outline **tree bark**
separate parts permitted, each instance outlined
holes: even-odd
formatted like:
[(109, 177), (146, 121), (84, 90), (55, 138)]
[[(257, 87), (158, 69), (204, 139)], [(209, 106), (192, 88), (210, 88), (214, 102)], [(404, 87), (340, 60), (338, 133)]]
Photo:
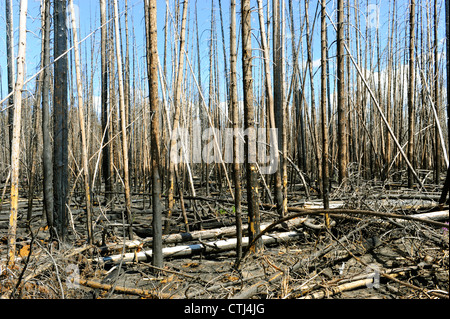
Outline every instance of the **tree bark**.
[(310, 32), (309, 19), (309, 0), (305, 0), (305, 21), (306, 27), (307, 59), (307, 63), (309, 71), (310, 78), (311, 112), (311, 131), (313, 147), (314, 157), (316, 164), (316, 179), (319, 185), (322, 177), (322, 172), (320, 160), (321, 158), (319, 150), (319, 136), (318, 131), (316, 128), (317, 121), (316, 116), (315, 93), (314, 84), (313, 58), (312, 51), (312, 32)]
[(338, 171), (339, 169), (338, 180), (339, 184), (344, 184), (348, 176), (347, 171), (347, 160), (348, 156), (347, 151), (348, 146), (347, 143), (347, 106), (344, 77), (344, 48), (343, 44), (344, 38), (344, 0), (338, 0), (338, 6), (337, 13), (338, 17), (337, 28), (337, 100), (338, 122)]
[[(434, 93), (434, 104), (438, 120), (440, 115), (439, 90), (439, 66), (438, 43), (438, 1), (436, 0), (434, 2)], [(441, 177), (441, 157), (439, 131), (439, 125), (437, 121), (435, 127), (435, 143), (434, 154), (435, 176), (435, 184), (439, 185)]]
[[(241, 16), (242, 38), (242, 45), (243, 49), (242, 58), (244, 109), (244, 129), (248, 131), (245, 137), (245, 160), (246, 170), (247, 192), (249, 228), (249, 237), (252, 241), (260, 232), (260, 214), (258, 204), (258, 186), (256, 160), (256, 134), (254, 124), (253, 89), (252, 64), (251, 25), (251, 15), (250, 0), (241, 0)], [(257, 252), (262, 248), (262, 242), (258, 241), (254, 246), (254, 251)]]
[(92, 211), (92, 206), (90, 184), (90, 182), (88, 152), (86, 134), (86, 130), (84, 110), (84, 103), (82, 86), (80, 54), (78, 44), (78, 34), (76, 26), (74, 6), (73, 5), (73, 0), (69, 0), (69, 4), (71, 13), (71, 22), (73, 39), (76, 75), (77, 86), (78, 104), (78, 113), (81, 136), (80, 134), (82, 153), (82, 166), (84, 177), (84, 185), (86, 205), (87, 233), (88, 243), (93, 245)]
[(110, 164), (110, 143), (111, 137), (109, 124), (108, 107), (108, 81), (107, 46), (107, 26), (105, 25), (106, 21), (106, 0), (100, 0), (100, 22), (102, 26), (101, 31), (101, 120), (103, 136), (102, 143), (102, 173), (105, 184), (105, 189), (106, 205), (110, 204), (112, 197), (112, 174)]
[(133, 238), (132, 227), (131, 201), (131, 197), (129, 179), (128, 143), (127, 132), (127, 115), (125, 107), (125, 95), (123, 78), (122, 57), (120, 45), (119, 20), (118, 13), (118, 5), (117, 0), (114, 0), (114, 16), (115, 34), (116, 56), (117, 65), (118, 73), (117, 71), (119, 90), (120, 122), (121, 126), (122, 146), (122, 154), (124, 174), (123, 183), (124, 181), (125, 198), (126, 214), (128, 226), (128, 235), (131, 240)]
[[(408, 93), (408, 148), (407, 150), (408, 154), (408, 158), (412, 166), (414, 167), (414, 133), (415, 111), (415, 45), (415, 0), (410, 0), (410, 19), (409, 23), (410, 29), (409, 41), (410, 39), (409, 48), (409, 70)], [(408, 168), (408, 187), (412, 189), (414, 178), (411, 168)]]
[[(55, 225), (57, 229), (59, 240), (65, 241), (67, 232), (68, 222), (68, 214), (66, 205), (67, 201), (68, 187), (68, 87), (68, 59), (66, 54), (54, 63), (54, 83), (53, 106), (54, 123), (53, 128), (54, 132), (53, 136), (54, 140), (54, 155), (53, 175), (54, 219)], [(55, 59), (65, 53), (67, 49), (67, 37), (66, 10), (67, 4), (66, 0), (60, 1), (55, 0), (54, 3), (53, 19), (54, 23), (54, 55)]]
[[(285, 133), (285, 123), (284, 119), (286, 115), (284, 111), (284, 92), (282, 66), (282, 52), (283, 48), (281, 44), (281, 32), (280, 7), (279, 0), (272, 0), (273, 20), (273, 60), (274, 64), (273, 69), (273, 77), (274, 81), (273, 89), (270, 79), (271, 75), (270, 70), (269, 48), (268, 48), (263, 15), (262, 2), (258, 1), (261, 36), (261, 40), (264, 56), (266, 87), (268, 108), (270, 127), (277, 130), (276, 144), (273, 146), (277, 150), (275, 155), (278, 168), (274, 175), (274, 195), (277, 206), (277, 211), (282, 218), (285, 213), (283, 195), (283, 189), (282, 174), (284, 182), (284, 170), (282, 170), (282, 164), (280, 160), (279, 151), (282, 151), (284, 156), (283, 140), (284, 142), (283, 133)], [(272, 95), (271, 90), (274, 90)]]
[(158, 85), (158, 62), (157, 39), (157, 11), (156, 0), (147, 0), (145, 9), (146, 19), (146, 37), (147, 41), (146, 45), (147, 55), (147, 67), (150, 97), (150, 109), (152, 114), (151, 129), (151, 162), (152, 184), (152, 201), (153, 217), (152, 224), (153, 234), (152, 265), (156, 267), (163, 267), (162, 238), (162, 215), (161, 192), (160, 165), (160, 147), (159, 134), (160, 136)]
[[(12, 0), (6, 0), (5, 3), (6, 27), (6, 42), (7, 54), (8, 90), (8, 94), (12, 93), (14, 90), (15, 73), (14, 54), (14, 39), (13, 16), (13, 7)], [(14, 105), (14, 98), (12, 94), (8, 101), (8, 119), (9, 143), (8, 147), (9, 153), (11, 159), (12, 146), (13, 132)]]
[[(324, 207), (325, 209), (329, 209), (329, 185), (328, 144), (328, 133), (327, 110), (326, 111), (327, 103), (327, 91), (326, 87), (327, 81), (327, 45), (326, 34), (327, 30), (326, 25), (326, 0), (321, 0), (321, 74), (321, 114), (322, 136), (322, 187)], [(326, 226), (329, 227), (330, 221), (327, 213), (325, 217)]]
[(237, 240), (236, 245), (236, 261), (240, 260), (242, 253), (242, 220), (241, 216), (242, 212), (241, 201), (240, 163), (239, 159), (240, 155), (239, 148), (239, 137), (237, 133), (239, 129), (239, 110), (238, 101), (237, 78), (237, 58), (236, 23), (236, 0), (231, 0), (230, 45), (230, 97), (232, 113), (232, 122), (234, 134), (233, 135), (233, 175), (235, 191), (235, 207), (236, 229), (236, 236)]
[(28, 0), (21, 0), (20, 7), (19, 36), (17, 63), (17, 76), (14, 91), (14, 110), (13, 135), (11, 153), (11, 189), (10, 212), (8, 235), (8, 247), (7, 264), (10, 268), (15, 265), (16, 242), (17, 217), (18, 211), (19, 187), (20, 152), (21, 136), (22, 89), (24, 84), (25, 70), (26, 44), (26, 23)]
[[(274, 176), (274, 189), (275, 201), (277, 206), (277, 210), (280, 216), (284, 215), (283, 201), (282, 184), (280, 168), (279, 151), (280, 133), (281, 123), (277, 123), (277, 116), (275, 110), (275, 91), (272, 86), (270, 67), (270, 58), (264, 21), (262, 0), (258, 0), (258, 13), (261, 37), (261, 46), (264, 59), (265, 87), (268, 118), (268, 126), (277, 132), (277, 136), (270, 136), (271, 142), (271, 147), (275, 148), (274, 155), (274, 161), (277, 166)], [(279, 81), (280, 79), (276, 77), (275, 82)]]
[[(183, 13), (181, 25), (181, 31), (179, 41), (179, 57), (176, 75), (174, 107), (175, 111), (172, 128), (172, 132), (174, 132), (178, 129), (181, 110), (181, 101), (183, 69), (185, 53), (185, 39), (187, 12), (188, 0), (185, 0), (183, 4)], [(175, 189), (175, 181), (177, 173), (177, 168), (174, 162), (171, 158), (169, 158), (169, 171), (168, 208), (164, 230), (166, 234), (169, 231), (174, 202), (173, 198)], [(176, 149), (176, 139), (171, 139), (170, 144), (170, 157), (176, 154), (172, 154), (172, 151)]]
[[(450, 164), (447, 169), (447, 175), (444, 183), (442, 192), (441, 196), (439, 200), (439, 204), (444, 204), (447, 198), (449, 192), (450, 186)], [(448, 40), (450, 37), (450, 5), (448, 1), (445, 1), (446, 21), (446, 36)], [(446, 56), (447, 80), (447, 92), (450, 92), (450, 83), (449, 79), (450, 65), (450, 56), (448, 53)], [(447, 124), (448, 132), (449, 146), (450, 144), (450, 102), (447, 98)], [(450, 53), (450, 41), (446, 41), (446, 51)], [(450, 202), (450, 196), (448, 200)]]
[(50, 120), (49, 101), (50, 79), (50, 70), (48, 67), (50, 63), (50, 0), (45, 0), (44, 3), (45, 8), (44, 13), (45, 24), (43, 36), (44, 45), (43, 46), (43, 64), (44, 68), (43, 72), (42, 97), (42, 125), (43, 147), (42, 159), (43, 163), (43, 188), (44, 208), (46, 213), (47, 221), (51, 236), (55, 235), (53, 219), (54, 209), (53, 184), (53, 156), (50, 133)]

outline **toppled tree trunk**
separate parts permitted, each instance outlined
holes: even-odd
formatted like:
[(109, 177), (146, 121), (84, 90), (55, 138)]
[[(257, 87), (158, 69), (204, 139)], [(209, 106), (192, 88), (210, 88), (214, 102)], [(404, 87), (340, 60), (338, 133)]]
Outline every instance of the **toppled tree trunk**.
[[(206, 253), (204, 254), (228, 251), (236, 248), (236, 238), (231, 238), (232, 239), (214, 241), (189, 245), (185, 245), (163, 248), (163, 253), (164, 257), (178, 257), (187, 256), (195, 254)], [(145, 261), (152, 258), (152, 250), (144, 251), (121, 254), (105, 257), (95, 259), (96, 262), (102, 263), (118, 263), (122, 262)], [(275, 243), (288, 242), (298, 239), (300, 235), (295, 231), (289, 231), (291, 232), (277, 233), (261, 236), (262, 243), (266, 245)], [(249, 244), (249, 237), (242, 237), (242, 246), (245, 247)]]
[(175, 296), (170, 294), (147, 290), (136, 288), (131, 288), (113, 285), (100, 283), (90, 280), (86, 280), (81, 278), (76, 282), (84, 286), (96, 289), (100, 289), (108, 291), (114, 290), (115, 292), (123, 294), (135, 295), (154, 298), (171, 299)]
[[(195, 231), (187, 233), (181, 233), (166, 235), (164, 235), (162, 239), (164, 244), (169, 244), (206, 239), (217, 238), (228, 236), (235, 236), (236, 232), (236, 226), (229, 226), (227, 227), (218, 228), (214, 229)], [(142, 241), (138, 240), (127, 241), (124, 243), (119, 243), (102, 247), (102, 253), (122, 250), (125, 244), (125, 249), (131, 249), (140, 247), (142, 245), (150, 245), (154, 238), (148, 238)], [(295, 227), (300, 225), (306, 220), (306, 216), (302, 218), (296, 218), (288, 221), (281, 227)], [(266, 229), (272, 223), (265, 223), (261, 224), (261, 231)], [(248, 230), (248, 225), (243, 225), (242, 231), (244, 232)]]

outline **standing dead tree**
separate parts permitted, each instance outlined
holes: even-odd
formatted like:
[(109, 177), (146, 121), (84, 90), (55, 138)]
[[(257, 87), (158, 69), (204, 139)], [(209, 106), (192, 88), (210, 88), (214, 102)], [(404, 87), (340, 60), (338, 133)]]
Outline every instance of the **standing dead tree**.
[(160, 164), (160, 142), (159, 137), (160, 135), (158, 85), (158, 62), (157, 39), (157, 13), (156, 0), (146, 0), (145, 5), (146, 44), (147, 56), (147, 66), (150, 100), (150, 109), (152, 114), (151, 127), (151, 163), (152, 185), (152, 199), (153, 217), (152, 224), (153, 234), (152, 265), (159, 268), (163, 267), (162, 238), (162, 214), (161, 191)]
[(53, 115), (54, 122), (53, 127), (53, 139), (54, 143), (53, 150), (53, 187), (54, 209), (54, 220), (59, 240), (64, 241), (66, 238), (68, 222), (67, 200), (68, 190), (68, 89), (68, 59), (66, 54), (67, 48), (67, 18), (66, 20), (67, 5), (66, 1), (54, 1), (53, 22), (54, 20), (54, 58), (59, 58), (54, 65)]
[[(280, 161), (279, 160), (279, 141), (280, 143), (279, 133), (282, 123), (277, 124), (275, 112), (275, 104), (271, 78), (269, 50), (267, 42), (267, 38), (264, 21), (262, 0), (258, 0), (258, 12), (260, 29), (261, 39), (261, 43), (264, 59), (264, 78), (265, 80), (267, 108), (269, 121), (269, 125), (271, 129), (277, 129), (277, 136), (270, 136), (272, 146), (275, 150), (274, 155), (274, 162), (277, 163), (277, 168), (274, 174), (274, 185), (275, 199), (277, 206), (277, 210), (280, 216), (284, 216), (282, 185), (280, 169), (278, 169)], [(279, 79), (275, 80), (279, 82)]]
[[(184, 0), (181, 27), (181, 31), (179, 41), (178, 63), (176, 75), (175, 90), (175, 97), (174, 102), (175, 110), (172, 128), (172, 132), (176, 132), (179, 126), (181, 110), (181, 98), (182, 88), (183, 70), (185, 51), (185, 40), (186, 26), (187, 14), (188, 0)], [(165, 226), (165, 233), (169, 230), (174, 203), (175, 182), (177, 174), (177, 168), (172, 158), (175, 154), (176, 146), (176, 139), (172, 138), (170, 142), (169, 174), (168, 209)]]
[[(251, 41), (252, 37), (251, 30), (251, 15), (250, 0), (241, 0), (241, 6), (242, 48), (243, 48), (242, 57), (244, 108), (244, 129), (248, 132), (245, 136), (245, 158), (246, 172), (247, 192), (249, 231), (249, 239), (252, 240), (260, 233), (260, 214), (258, 204), (258, 180), (256, 162), (256, 134), (254, 125), (253, 88), (252, 63), (252, 46)], [(260, 239), (254, 246), (254, 251), (259, 251), (262, 247), (262, 243)]]
[(347, 105), (344, 81), (344, 48), (343, 44), (344, 38), (344, 0), (338, 0), (338, 6), (337, 13), (338, 17), (337, 28), (337, 98), (338, 126), (338, 160), (339, 178), (338, 180), (340, 184), (345, 183), (348, 176), (347, 171), (347, 160), (348, 156), (347, 151), (348, 146), (347, 139), (348, 141), (347, 132)]
[(111, 137), (110, 131), (108, 111), (108, 80), (107, 45), (107, 38), (108, 40), (106, 21), (106, 0), (100, 0), (100, 12), (101, 34), (101, 119), (102, 131), (104, 136), (102, 139), (102, 173), (105, 183), (105, 195), (107, 204), (110, 204), (112, 200), (112, 174), (110, 162), (110, 149), (111, 147), (109, 142)]
[(78, 39), (78, 34), (76, 24), (75, 13), (73, 4), (73, 0), (69, 0), (69, 3), (71, 15), (71, 22), (73, 38), (75, 62), (78, 102), (78, 112), (81, 135), (80, 135), (82, 147), (82, 166), (84, 177), (84, 185), (86, 206), (87, 232), (88, 241), (91, 245), (93, 242), (92, 215), (92, 206), (90, 185), (89, 166), (88, 153), (86, 135), (86, 128), (84, 110), (85, 107), (83, 98), (81, 66)]
[[(445, 180), (441, 196), (439, 202), (441, 205), (445, 203), (450, 187), (450, 165), (448, 165), (447, 171), (447, 175)], [(446, 34), (448, 40), (450, 37), (450, 4), (445, 0), (446, 22)], [(450, 92), (450, 83), (449, 79), (450, 65), (450, 56), (448, 53), (446, 56), (447, 78), (447, 92)], [(447, 124), (448, 132), (449, 146), (450, 144), (450, 101), (447, 99)], [(447, 52), (450, 52), (450, 41), (446, 41)]]
[(239, 109), (238, 100), (237, 77), (237, 61), (236, 26), (236, 0), (231, 0), (230, 35), (230, 99), (232, 112), (233, 138), (233, 175), (235, 191), (235, 207), (236, 229), (236, 235), (237, 239), (236, 246), (236, 261), (239, 261), (242, 255), (242, 227), (241, 212), (242, 214), (241, 199), (240, 165), (239, 158), (240, 155), (239, 150), (239, 137), (237, 133), (239, 129)]
[(54, 208), (53, 185), (53, 154), (51, 146), (50, 127), (49, 93), (50, 89), (50, 71), (49, 67), (50, 63), (50, 0), (44, 0), (44, 20), (45, 20), (43, 36), (43, 61), (42, 65), (44, 66), (43, 74), (42, 93), (42, 130), (43, 150), (42, 154), (43, 170), (43, 195), (48, 227), (49, 227), (51, 236), (55, 235), (53, 219)]
[[(327, 80), (327, 45), (326, 34), (327, 30), (326, 21), (326, 0), (321, 0), (321, 118), (322, 140), (322, 180), (323, 204), (325, 209), (329, 209), (329, 166), (328, 162), (329, 158), (328, 141), (328, 132), (327, 113), (326, 109), (327, 103), (327, 88), (326, 84)], [(328, 214), (325, 214), (325, 220), (326, 226), (329, 227), (330, 223)]]
[[(408, 92), (408, 146), (407, 150), (408, 154), (408, 158), (412, 166), (414, 167), (414, 134), (415, 112), (415, 71), (415, 26), (415, 0), (410, 0), (410, 19), (409, 23), (410, 29), (409, 40), (410, 38), (409, 49), (409, 69)], [(408, 188), (412, 188), (413, 181), (414, 179), (412, 169), (408, 167)]]
[(123, 179), (125, 194), (125, 203), (126, 215), (128, 226), (128, 233), (129, 239), (133, 239), (132, 227), (131, 198), (129, 172), (128, 147), (127, 128), (127, 114), (125, 106), (125, 95), (123, 77), (122, 57), (120, 43), (118, 5), (117, 0), (114, 0), (114, 16), (115, 36), (116, 54), (118, 83), (119, 87), (119, 98), (120, 118), (122, 142), (122, 154), (124, 175)]
[[(14, 90), (15, 66), (14, 61), (14, 39), (13, 16), (13, 9), (12, 0), (5, 0), (6, 28), (6, 36), (7, 58), (8, 85), (8, 94), (12, 93)], [(14, 98), (12, 94), (8, 101), (8, 119), (9, 141), (8, 149), (9, 151), (9, 156), (11, 157), (12, 146), (13, 130), (14, 104)]]
[(17, 73), (16, 82), (14, 88), (14, 108), (13, 135), (11, 153), (11, 192), (10, 213), (8, 233), (8, 246), (7, 265), (11, 267), (15, 264), (16, 237), (17, 221), (18, 208), (19, 190), (20, 146), (21, 140), (22, 96), (22, 89), (24, 84), (25, 70), (26, 42), (26, 24), (28, 1), (26, 0), (22, 0), (20, 4), (19, 38), (17, 61)]

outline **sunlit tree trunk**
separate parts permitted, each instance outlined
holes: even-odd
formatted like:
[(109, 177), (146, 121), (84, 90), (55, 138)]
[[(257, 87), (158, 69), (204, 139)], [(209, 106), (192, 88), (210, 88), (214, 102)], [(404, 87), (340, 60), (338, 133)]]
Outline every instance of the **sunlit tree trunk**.
[[(409, 40), (409, 69), (408, 92), (408, 146), (407, 151), (408, 155), (408, 159), (413, 167), (415, 162), (414, 159), (414, 133), (415, 111), (415, 45), (415, 0), (410, 0), (410, 19), (409, 23), (410, 29)], [(412, 171), (409, 167), (408, 170), (408, 187), (411, 188), (413, 184), (414, 178)]]
[(18, 208), (19, 186), (20, 153), (21, 135), (21, 126), (22, 94), (22, 90), (24, 82), (25, 72), (26, 40), (26, 23), (28, 0), (22, 0), (20, 4), (19, 38), (17, 61), (17, 73), (16, 82), (14, 88), (14, 109), (13, 134), (11, 154), (11, 190), (10, 213), (8, 233), (8, 252), (7, 263), (11, 268), (15, 263), (16, 237)]
[(242, 255), (242, 223), (241, 216), (242, 212), (241, 201), (240, 163), (239, 158), (240, 155), (239, 150), (239, 137), (237, 133), (239, 129), (239, 112), (238, 101), (237, 78), (237, 55), (236, 32), (236, 0), (231, 0), (230, 47), (230, 95), (232, 114), (232, 123), (234, 132), (233, 137), (233, 175), (235, 190), (235, 206), (236, 228), (236, 235), (237, 239), (236, 248), (236, 260), (239, 261)]
[(348, 156), (347, 151), (348, 146), (347, 143), (347, 111), (346, 107), (347, 107), (344, 76), (344, 57), (345, 55), (343, 41), (344, 43), (344, 0), (338, 0), (338, 6), (337, 13), (338, 17), (337, 28), (337, 101), (338, 123), (338, 168), (339, 172), (338, 177), (339, 184), (345, 183), (347, 177), (347, 160)]
[(122, 154), (124, 174), (123, 183), (124, 181), (125, 198), (126, 214), (128, 226), (128, 233), (129, 239), (133, 239), (132, 226), (131, 201), (131, 196), (129, 180), (129, 172), (128, 149), (127, 126), (127, 115), (125, 107), (125, 95), (123, 79), (122, 56), (121, 54), (120, 41), (118, 7), (117, 0), (114, 0), (114, 14), (115, 36), (117, 70), (119, 90), (119, 107), (120, 107), (122, 146)]
[(84, 185), (86, 205), (87, 233), (89, 245), (93, 243), (92, 213), (92, 206), (90, 184), (90, 182), (88, 152), (86, 134), (86, 130), (84, 110), (85, 106), (84, 104), (82, 84), (80, 54), (78, 44), (78, 34), (76, 26), (75, 13), (73, 4), (73, 0), (69, 0), (69, 4), (71, 13), (71, 21), (74, 49), (75, 63), (77, 88), (78, 102), (78, 113), (81, 136), (82, 166), (84, 178)]

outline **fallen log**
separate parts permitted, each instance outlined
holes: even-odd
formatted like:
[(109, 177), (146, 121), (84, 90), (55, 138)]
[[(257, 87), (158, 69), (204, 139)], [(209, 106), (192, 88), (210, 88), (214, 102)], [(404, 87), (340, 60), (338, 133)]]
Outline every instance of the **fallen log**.
[(145, 297), (149, 297), (157, 299), (173, 299), (178, 298), (178, 296), (170, 294), (154, 291), (147, 290), (136, 288), (131, 288), (119, 286), (115, 286), (108, 284), (104, 284), (91, 280), (86, 280), (81, 278), (76, 282), (80, 285), (95, 289), (100, 289), (108, 291), (114, 290), (115, 292), (123, 294), (135, 295)]
[[(183, 245), (163, 248), (163, 254), (164, 258), (173, 257), (180, 257), (203, 253), (205, 254), (222, 252), (231, 250), (235, 248), (237, 240), (236, 238), (230, 238), (230, 239), (207, 242), (207, 243), (202, 242), (200, 243), (188, 245)], [(95, 262), (104, 263), (134, 262), (151, 260), (152, 254), (152, 250), (144, 250), (144, 251), (113, 255), (112, 256), (102, 257), (94, 259)], [(295, 231), (289, 231), (291, 232), (275, 233), (262, 236), (262, 240), (265, 245), (290, 242), (299, 238), (300, 234)], [(247, 244), (248, 246), (249, 238), (247, 237), (242, 237), (242, 244), (244, 248)]]
[[(410, 215), (416, 218), (428, 220), (432, 220), (436, 221), (443, 220), (448, 220), (449, 218), (449, 210), (444, 210), (446, 211), (439, 211)], [(404, 220), (396, 220), (396, 222), (401, 223), (405, 223), (408, 221)]]
[(369, 287), (373, 284), (374, 278), (365, 278), (367, 279), (362, 279), (351, 282), (346, 283), (338, 286), (330, 287), (314, 292), (304, 297), (300, 297), (299, 299), (320, 299), (327, 298), (342, 292), (352, 290), (363, 287)]
[[(210, 239), (236, 235), (236, 226), (228, 226), (220, 228), (206, 230), (194, 231), (187, 233), (181, 233), (164, 235), (162, 239), (164, 244), (172, 244), (193, 241)], [(125, 244), (125, 249), (128, 250), (140, 247), (149, 246), (152, 244), (154, 238), (150, 237), (143, 240), (126, 240), (125, 243), (121, 243), (106, 245), (100, 248), (100, 249), (103, 254), (114, 251), (119, 251), (123, 249)], [(307, 220), (306, 216), (301, 218), (295, 218), (288, 221), (283, 225), (278, 228), (293, 228), (299, 226)], [(261, 230), (263, 230), (272, 224), (270, 223), (263, 223), (261, 226)], [(243, 233), (248, 229), (248, 225), (246, 223), (243, 227)]]

